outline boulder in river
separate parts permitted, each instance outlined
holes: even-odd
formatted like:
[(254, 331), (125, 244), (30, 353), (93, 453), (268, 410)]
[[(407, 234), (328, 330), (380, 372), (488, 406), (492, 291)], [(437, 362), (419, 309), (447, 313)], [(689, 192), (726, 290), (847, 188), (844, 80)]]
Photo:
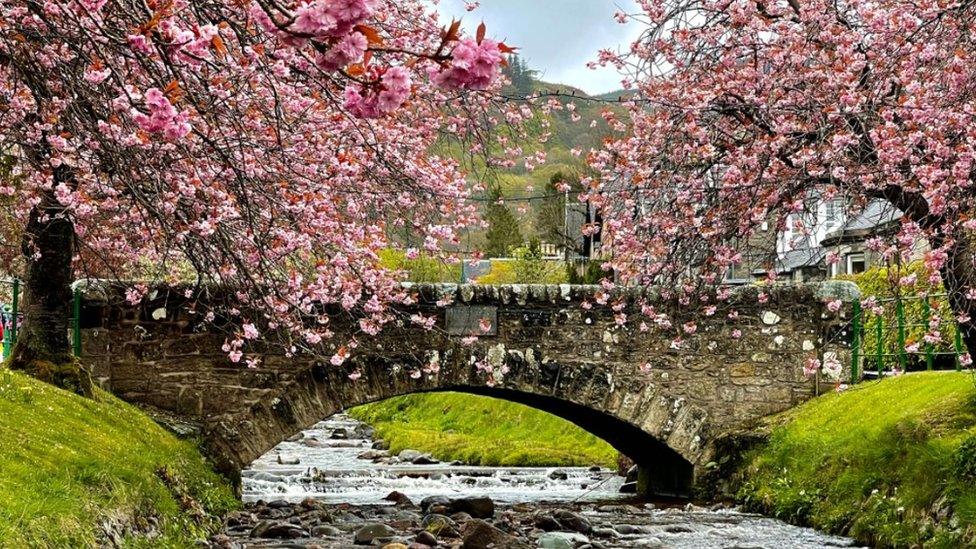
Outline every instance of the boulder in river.
[(402, 461), (407, 462), (411, 462), (415, 459), (425, 455), (421, 452), (416, 450), (410, 449), (405, 449), (398, 454), (398, 458)]
[(283, 539), (295, 539), (307, 537), (311, 534), (298, 525), (287, 522), (281, 522), (269, 520), (262, 520), (251, 531), (250, 538)]
[(384, 497), (384, 500), (393, 502), (398, 505), (405, 505), (412, 506), (413, 504), (409, 497), (402, 493), (397, 491), (391, 491), (388, 495)]
[(445, 496), (428, 496), (430, 497), (423, 498), (420, 503), (421, 510), (425, 513), (429, 513), (446, 514), (451, 512), (451, 499)]
[(573, 532), (548, 532), (540, 535), (537, 539), (537, 546), (541, 549), (573, 549), (578, 546), (589, 543), (589, 539), (585, 536), (581, 534)]
[(420, 531), (416, 536), (414, 541), (419, 544), (432, 547), (436, 546), (438, 542), (436, 536), (430, 532), (426, 531)]
[(478, 519), (484, 519), (493, 517), (495, 512), (495, 505), (492, 499), (487, 497), (469, 497), (450, 500), (450, 508), (453, 513), (467, 513), (472, 517)]
[(390, 456), (386, 450), (377, 450), (371, 449), (357, 455), (357, 459), (377, 461)]
[(439, 463), (439, 461), (433, 458), (432, 458), (430, 454), (424, 454), (411, 460), (411, 463), (415, 465), (429, 465)]
[(283, 465), (297, 465), (301, 463), (300, 459), (297, 457), (284, 457), (278, 453), (277, 459), (277, 463)]
[(529, 545), (523, 541), (479, 519), (473, 519), (462, 526), (461, 533), (463, 542), (462, 549), (493, 549), (497, 548), (516, 549), (529, 549)]
[(568, 479), (568, 474), (564, 471), (558, 470), (554, 470), (548, 475), (550, 479), (564, 481)]
[(391, 538), (397, 535), (396, 531), (387, 525), (379, 523), (369, 523), (357, 530), (354, 536), (354, 543), (358, 545), (369, 545), (374, 543), (374, 540), (381, 540)]
[(337, 428), (332, 430), (330, 438), (335, 439), (346, 439), (350, 438), (347, 429), (343, 428)]
[(458, 525), (454, 520), (446, 516), (439, 514), (430, 514), (423, 517), (421, 525), (426, 531), (438, 537), (459, 537)]

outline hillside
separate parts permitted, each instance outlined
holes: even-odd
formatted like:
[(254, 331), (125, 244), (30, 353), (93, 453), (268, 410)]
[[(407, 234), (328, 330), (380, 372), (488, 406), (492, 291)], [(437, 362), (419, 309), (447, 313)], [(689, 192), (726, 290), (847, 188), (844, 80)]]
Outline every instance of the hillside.
[(499, 466), (592, 466), (614, 467), (617, 454), (606, 442), (560, 418), (526, 406), (493, 398), (455, 393), (420, 393), (396, 398), (352, 409), (349, 415), (375, 426), (379, 437), (388, 441), (394, 453), (408, 448), (430, 453), (444, 461), (459, 460), (472, 465)]
[(754, 452), (742, 473), (745, 480), (738, 497), (753, 509), (795, 523), (802, 523), (828, 532), (849, 535), (868, 545), (886, 547), (973, 547), (976, 542), (976, 387), (972, 373), (912, 373), (878, 382), (859, 384), (844, 392), (825, 395), (773, 419), (770, 441)]
[(20, 374), (0, 368), (0, 547), (90, 547), (117, 544), (138, 547), (189, 547), (219, 525), (219, 515), (239, 505), (229, 485), (212, 471), (194, 445), (174, 437), (137, 409), (104, 392), (97, 392), (97, 401), (85, 399)]

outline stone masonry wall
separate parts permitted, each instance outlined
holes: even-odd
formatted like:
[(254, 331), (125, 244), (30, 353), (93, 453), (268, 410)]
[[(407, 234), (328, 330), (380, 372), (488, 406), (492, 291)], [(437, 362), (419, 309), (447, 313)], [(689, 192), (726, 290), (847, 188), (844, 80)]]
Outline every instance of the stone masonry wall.
[[(262, 349), (262, 366), (254, 370), (231, 362), (221, 348), (225, 335), (201, 322), (197, 301), (185, 299), (183, 289), (160, 289), (138, 306), (127, 305), (118, 289), (90, 283), (83, 306), (83, 355), (101, 384), (126, 400), (170, 412), (202, 426), (205, 438), (226, 471), (233, 472), (289, 436), (342, 409), (407, 393), (436, 390), (462, 390), (519, 401), (568, 418), (602, 437), (639, 463), (699, 467), (712, 458), (710, 442), (723, 433), (745, 428), (763, 416), (783, 411), (814, 395), (819, 387), (802, 373), (806, 360), (834, 352), (845, 366), (850, 362), (844, 330), (846, 307), (836, 316), (822, 305), (829, 299), (856, 300), (856, 289), (846, 282), (766, 288), (767, 302), (760, 303), (757, 287), (738, 288), (730, 301), (708, 316), (700, 309), (670, 312), (696, 325), (696, 331), (675, 348), (671, 336), (652, 327), (642, 332), (639, 304), (646, 301), (662, 309), (674, 307), (650, 290), (625, 290), (599, 305), (597, 287), (545, 286), (416, 286), (417, 304), (403, 310), (405, 316), (418, 311), (438, 318), (436, 328), (429, 332), (405, 322), (388, 328), (373, 338), (357, 334), (354, 319), (337, 315), (333, 323), (339, 344), (356, 335), (360, 345), (343, 367), (332, 366), (320, 357), (287, 358), (273, 348)], [(491, 321), (491, 332), (469, 346), (460, 341), (483, 317)], [(479, 360), (510, 371), (503, 377), (488, 375), (478, 369)], [(420, 371), (432, 363), (440, 365), (437, 373)], [(362, 376), (355, 382), (348, 377), (353, 371)]]

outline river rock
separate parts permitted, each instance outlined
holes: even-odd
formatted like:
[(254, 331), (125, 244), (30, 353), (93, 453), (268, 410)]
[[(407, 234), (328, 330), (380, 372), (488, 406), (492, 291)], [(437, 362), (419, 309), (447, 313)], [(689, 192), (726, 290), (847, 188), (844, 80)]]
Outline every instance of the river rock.
[(636, 540), (633, 543), (634, 548), (664, 549), (666, 546), (659, 538), (655, 537), (649, 537)]
[(592, 526), (589, 520), (571, 511), (564, 509), (558, 509), (552, 513), (554, 517), (564, 529), (586, 534), (592, 531)]
[(342, 531), (335, 527), (330, 525), (319, 525), (314, 527), (311, 531), (311, 535), (318, 537), (338, 537), (343, 535)]
[(479, 519), (473, 519), (462, 526), (461, 533), (463, 542), (462, 549), (495, 549), (499, 548), (514, 549), (529, 549), (529, 545), (517, 538)]
[(420, 531), (416, 536), (414, 541), (419, 544), (433, 547), (437, 545), (437, 539), (435, 535), (430, 532), (426, 531)]
[(304, 432), (300, 432), (286, 439), (287, 442), (292, 442), (292, 443), (300, 441), (304, 438)]
[(405, 449), (399, 453), (397, 457), (402, 461), (411, 462), (415, 459), (425, 455), (421, 452), (416, 450), (410, 449)]
[(533, 522), (536, 527), (548, 532), (561, 530), (577, 532), (585, 534), (592, 532), (592, 525), (587, 519), (577, 514), (565, 509), (558, 509), (551, 512), (540, 511), (534, 515)]
[(438, 537), (446, 536), (451, 537), (457, 537), (460, 535), (458, 531), (458, 524), (453, 520), (445, 515), (437, 514), (429, 514), (424, 516), (421, 522), (421, 526), (428, 532)]
[(297, 465), (301, 463), (299, 457), (284, 457), (279, 454), (277, 457), (277, 463), (283, 465)]
[(554, 470), (547, 476), (552, 480), (559, 480), (564, 481), (568, 479), (568, 474), (564, 471), (558, 470)]
[(619, 524), (613, 526), (614, 530), (619, 534), (624, 535), (636, 535), (648, 533), (651, 531), (646, 527), (627, 524)]
[(625, 475), (625, 481), (629, 483), (632, 482), (637, 483), (639, 473), (637, 465), (633, 465), (626, 471)]
[(636, 494), (638, 490), (637, 482), (627, 482), (622, 484), (618, 491), (621, 493)]
[(579, 545), (589, 543), (589, 538), (578, 533), (562, 532), (548, 532), (540, 535), (537, 539), (537, 544), (540, 549), (573, 549)]
[(425, 513), (446, 514), (451, 512), (451, 499), (445, 496), (430, 496), (422, 499), (420, 504), (421, 510)]
[(383, 439), (379, 439), (374, 441), (371, 445), (372, 449), (381, 450), (389, 450), (389, 443)]
[(378, 450), (370, 449), (358, 455), (356, 459), (377, 461), (387, 457), (389, 457), (389, 452), (384, 450)]
[(393, 502), (398, 505), (403, 505), (412, 506), (413, 504), (409, 497), (402, 493), (398, 491), (391, 491), (388, 495), (384, 497), (384, 500)]
[(484, 519), (493, 517), (495, 513), (495, 504), (489, 497), (470, 497), (468, 498), (461, 498), (450, 500), (450, 506), (451, 510), (456, 513), (461, 512), (468, 513), (472, 517), (478, 519)]
[(354, 536), (354, 543), (358, 545), (368, 545), (373, 544), (374, 540), (381, 540), (384, 538), (391, 538), (396, 536), (397, 532), (387, 525), (378, 523), (370, 523), (357, 530)]
[(310, 536), (310, 534), (300, 526), (287, 522), (280, 522), (268, 520), (261, 521), (251, 530), (250, 537), (255, 538), (280, 539), (296, 539)]
[(408, 549), (408, 546), (402, 543), (396, 542), (398, 543), (390, 543), (382, 546), (382, 549)]
[(310, 438), (306, 438), (301, 441), (302, 444), (308, 447), (317, 448), (324, 448), (328, 447), (328, 444), (317, 439), (318, 438), (311, 437)]
[(433, 458), (429, 454), (425, 454), (415, 458), (411, 460), (411, 463), (415, 465), (429, 465), (439, 463), (439, 461)]
[(330, 438), (335, 439), (346, 439), (350, 438), (347, 429), (343, 428), (336, 428), (330, 433)]

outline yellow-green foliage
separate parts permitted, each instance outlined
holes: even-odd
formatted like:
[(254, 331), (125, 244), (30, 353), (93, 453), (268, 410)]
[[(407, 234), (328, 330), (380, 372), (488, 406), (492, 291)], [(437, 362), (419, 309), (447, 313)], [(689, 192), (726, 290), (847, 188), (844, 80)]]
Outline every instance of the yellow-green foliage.
[(407, 259), (404, 251), (389, 249), (380, 251), (380, 262), (383, 267), (392, 271), (405, 271), (408, 281), (418, 283), (456, 283), (460, 280), (461, 270), (460, 262), (449, 264), (439, 258), (425, 257), (420, 257), (416, 259)]
[(770, 441), (750, 455), (739, 497), (752, 508), (789, 520), (832, 532), (851, 535), (871, 546), (969, 548), (976, 544), (976, 385), (971, 373), (939, 372), (909, 374), (856, 386), (844, 392), (822, 396), (774, 419)]
[(189, 547), (198, 539), (204, 539), (217, 524), (210, 518), (194, 519), (180, 499), (190, 497), (209, 513), (220, 514), (238, 506), (230, 486), (210, 468), (192, 443), (178, 440), (138, 410), (99, 390), (96, 400), (88, 400), (5, 369), (0, 369), (0, 547), (43, 547), (60, 548), (97, 546), (102, 521), (133, 521), (145, 526), (150, 516), (159, 521), (159, 536), (152, 540), (131, 538), (126, 544), (137, 547)]
[(472, 465), (505, 466), (587, 466), (596, 464), (613, 468), (617, 453), (607, 443), (563, 419), (523, 405), (487, 397), (455, 393), (429, 393), (409, 395), (355, 408), (350, 411), (351, 415), (376, 427), (378, 436), (390, 442), (392, 451), (398, 452), (408, 448), (431, 453), (440, 460), (459, 460)]
[[(524, 284), (560, 284), (567, 283), (567, 275), (564, 263), (556, 261), (541, 261), (540, 269), (529, 269), (521, 268), (520, 262), (525, 260), (492, 260), (491, 269), (489, 273), (477, 279), (477, 283), (487, 285)], [(528, 277), (519, 273), (532, 272), (539, 275)]]
[[(922, 262), (914, 262), (907, 265), (874, 268), (848, 278), (857, 284), (864, 298), (875, 297), (884, 308), (882, 330), (882, 353), (890, 355), (883, 359), (888, 367), (897, 364), (899, 352), (896, 303), (892, 300), (898, 295), (903, 303), (906, 346), (919, 342), (919, 350), (908, 359), (917, 362), (924, 362), (925, 348), (923, 337), (928, 333), (924, 301), (917, 298), (924, 294), (936, 296), (929, 299), (931, 315), (940, 319), (940, 341), (932, 345), (933, 352), (953, 352), (956, 327), (954, 316), (944, 296), (944, 290), (941, 284), (932, 285), (929, 281), (929, 273)], [(871, 367), (876, 364), (878, 316), (867, 309), (864, 313), (864, 334), (863, 355)], [(899, 286), (899, 279), (915, 275), (915, 284), (907, 286)]]

